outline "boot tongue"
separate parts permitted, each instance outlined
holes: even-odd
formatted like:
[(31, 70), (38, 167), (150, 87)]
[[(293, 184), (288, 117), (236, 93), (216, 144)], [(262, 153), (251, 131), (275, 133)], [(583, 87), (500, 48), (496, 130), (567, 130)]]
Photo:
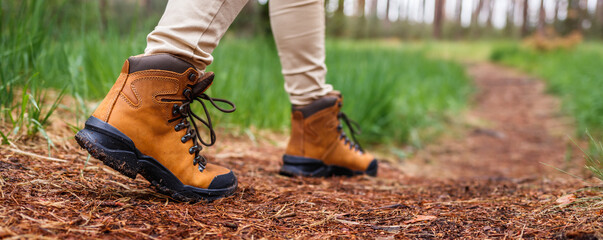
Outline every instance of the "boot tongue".
[(198, 96), (205, 92), (213, 82), (214, 77), (214, 73), (212, 72), (207, 72), (192, 86), (193, 96)]

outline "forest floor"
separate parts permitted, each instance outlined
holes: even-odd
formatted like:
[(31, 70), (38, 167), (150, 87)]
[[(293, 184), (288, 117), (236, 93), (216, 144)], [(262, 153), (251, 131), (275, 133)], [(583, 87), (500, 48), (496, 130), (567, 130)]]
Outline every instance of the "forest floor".
[(58, 138), (52, 158), (48, 157), (46, 142), (42, 139), (23, 139), (0, 149), (0, 238), (12, 239), (29, 238), (127, 238), (142, 239), (221, 238), (291, 238), (314, 239), (334, 238), (389, 239), (459, 238), (534, 239), (603, 239), (603, 189), (600, 181), (592, 178), (584, 168), (583, 155), (570, 138), (574, 134), (572, 119), (560, 114), (558, 100), (544, 93), (545, 86), (541, 81), (511, 69), (488, 63), (468, 65), (468, 71), (478, 88), (471, 109), (458, 118), (463, 122), (437, 140), (402, 162), (392, 160), (382, 154), (378, 177), (292, 178), (279, 175), (280, 159), (287, 141), (286, 135), (260, 131), (252, 136), (218, 136), (218, 145), (205, 152), (212, 161), (233, 169), (239, 180), (239, 188), (233, 196), (209, 203), (179, 203), (154, 192), (149, 183), (140, 176), (135, 180), (124, 177), (95, 159), (87, 160), (87, 153), (76, 144), (65, 121), (57, 119), (49, 131)]

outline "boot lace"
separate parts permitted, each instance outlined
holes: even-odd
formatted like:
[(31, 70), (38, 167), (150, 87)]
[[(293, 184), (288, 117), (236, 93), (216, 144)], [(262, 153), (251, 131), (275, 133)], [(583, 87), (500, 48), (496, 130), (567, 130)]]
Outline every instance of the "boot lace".
[[(363, 153), (363, 149), (360, 145), (355, 136), (355, 134), (361, 134), (361, 130), (358, 123), (350, 119), (349, 118), (345, 113), (341, 112), (339, 112), (337, 116), (339, 120), (340, 118), (342, 121), (338, 124), (337, 129), (340, 133), (340, 135), (339, 140), (344, 139), (346, 145), (349, 144), (351, 150), (352, 149), (357, 150), (361, 153)], [(348, 138), (345, 132), (341, 123), (342, 122), (346, 122), (345, 123), (348, 129), (353, 140), (353, 141)]]
[[(235, 104), (225, 99), (213, 98), (204, 93), (198, 93), (203, 90), (196, 85), (187, 85), (191, 88), (186, 88), (182, 93), (185, 98), (181, 105), (173, 104), (172, 113), (176, 117), (168, 121), (169, 123), (180, 120), (180, 121), (174, 128), (176, 132), (186, 129), (186, 134), (181, 139), (182, 144), (192, 139), (194, 145), (189, 150), (189, 154), (195, 154), (193, 165), (198, 165), (198, 169), (201, 173), (206, 169), (207, 160), (204, 156), (198, 153), (203, 149), (203, 145), (208, 147), (214, 145), (216, 141), (216, 136), (206, 104), (203, 100), (207, 101), (217, 109), (222, 112), (226, 113), (230, 113), (236, 110)], [(190, 106), (194, 101), (198, 101), (202, 106), (205, 114), (206, 120), (197, 115), (191, 110)], [(202, 123), (209, 131), (209, 142), (207, 142), (200, 136), (195, 119)], [(218, 106), (216, 102), (224, 103), (232, 107), (229, 109), (225, 109)]]

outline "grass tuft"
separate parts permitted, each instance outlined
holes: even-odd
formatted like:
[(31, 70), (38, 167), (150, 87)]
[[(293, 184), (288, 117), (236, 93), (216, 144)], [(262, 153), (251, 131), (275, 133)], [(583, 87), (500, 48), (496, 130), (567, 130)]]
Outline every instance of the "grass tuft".
[(589, 148), (590, 152), (585, 156), (586, 162), (586, 168), (592, 172), (594, 176), (603, 181), (603, 144), (599, 141), (598, 141), (588, 133), (589, 141)]

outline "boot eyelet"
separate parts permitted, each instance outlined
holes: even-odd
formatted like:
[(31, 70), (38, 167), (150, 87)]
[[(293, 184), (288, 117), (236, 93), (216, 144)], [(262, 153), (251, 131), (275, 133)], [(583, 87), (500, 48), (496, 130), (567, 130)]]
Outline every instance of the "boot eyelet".
[(206, 168), (205, 165), (201, 164), (198, 164), (198, 170), (201, 172), (203, 172), (205, 169)]
[(176, 132), (177, 130), (177, 132), (183, 129), (184, 125), (183, 123), (178, 123), (174, 128)]
[(188, 140), (188, 134), (186, 135), (181, 138), (181, 142), (184, 143), (186, 143)]
[(196, 151), (197, 147), (196, 146), (192, 146), (194, 147), (189, 148), (189, 154), (194, 154)]
[(192, 94), (192, 93), (191, 89), (187, 88), (185, 90), (184, 89), (182, 94), (185, 96), (191, 96)]
[(197, 77), (198, 76), (194, 73), (190, 73), (192, 74), (189, 74), (188, 79), (191, 81), (195, 81)]
[(178, 115), (180, 108), (181, 107), (176, 104), (173, 105), (172, 114), (175, 115), (173, 116)]
[(194, 158), (194, 162), (201, 165), (205, 165), (207, 164), (207, 160), (204, 156), (200, 155), (198, 155)]
[(185, 117), (189, 116), (188, 115), (188, 105), (182, 105), (180, 106), (179, 107), (179, 113)]
[(207, 163), (207, 159), (203, 156), (201, 156), (202, 160), (202, 162), (201, 163), (205, 166)]

